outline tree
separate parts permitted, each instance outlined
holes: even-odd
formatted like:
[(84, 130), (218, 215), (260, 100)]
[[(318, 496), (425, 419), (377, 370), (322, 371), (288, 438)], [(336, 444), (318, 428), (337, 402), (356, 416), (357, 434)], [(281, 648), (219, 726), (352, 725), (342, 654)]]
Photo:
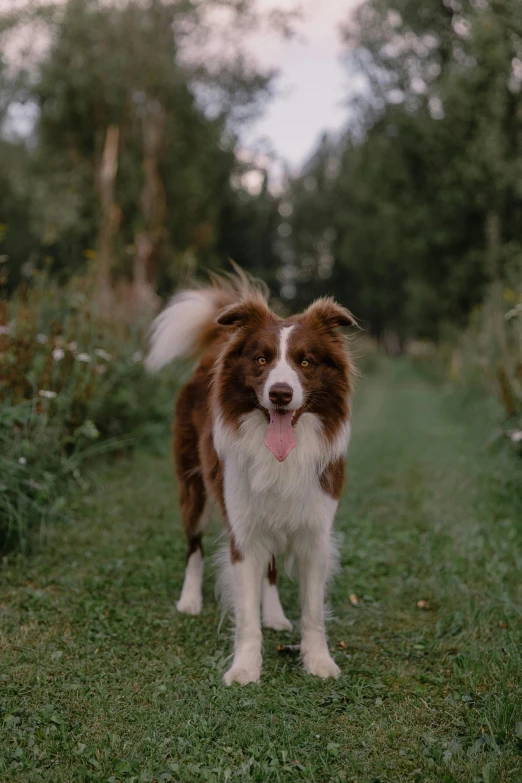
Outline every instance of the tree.
[[(47, 6), (45, 18), (50, 46), (31, 78), (29, 96), (38, 108), (33, 150), (29, 154), (33, 182), (32, 221), (47, 254), (54, 258), (54, 269), (65, 276), (94, 256), (100, 297), (106, 310), (112, 309), (113, 283), (118, 278), (130, 310), (147, 308), (156, 304), (155, 290), (170, 288), (196, 261), (211, 266), (217, 262), (217, 254), (237, 255), (238, 247), (233, 230), (225, 221), (248, 217), (249, 247), (258, 247), (257, 236), (266, 244), (270, 241), (266, 231), (269, 222), (260, 215), (270, 213), (272, 200), (266, 190), (252, 202), (229, 184), (237, 165), (235, 129), (239, 121), (259, 108), (268, 93), (272, 74), (258, 71), (237, 48), (232, 57), (211, 66), (181, 58), (180, 51), (195, 22), (198, 35), (209, 35), (205, 15), (218, 2), (188, 3), (177, 0), (154, 0), (147, 4), (132, 0), (123, 5), (105, 3), (100, 0), (70, 0), (63, 6)], [(254, 2), (228, 2), (229, 9), (244, 31), (261, 21)]]
[[(299, 274), (309, 275), (308, 286), (316, 286), (319, 273), (317, 247), (325, 231), (332, 228), (331, 269), (326, 286), (350, 305), (377, 337), (393, 334), (395, 345), (410, 336), (437, 338), (448, 324), (462, 326), (482, 298), (487, 283), (496, 276), (502, 278), (507, 265), (520, 263), (521, 149), (522, 21), (518, 4), (510, 0), (491, 2), (425, 2), (367, 0), (356, 12), (353, 25), (343, 30), (351, 66), (362, 69), (366, 77), (366, 91), (356, 97), (351, 110), (357, 113), (344, 138), (330, 148), (328, 161), (323, 143), (300, 178), (292, 184), (294, 246), (298, 260)], [(317, 184), (312, 192), (306, 193), (307, 177)]]

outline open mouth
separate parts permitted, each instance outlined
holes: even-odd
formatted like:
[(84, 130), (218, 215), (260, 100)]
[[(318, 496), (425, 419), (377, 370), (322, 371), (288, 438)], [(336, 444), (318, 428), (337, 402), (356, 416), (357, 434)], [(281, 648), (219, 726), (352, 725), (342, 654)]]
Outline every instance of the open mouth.
[(289, 453), (296, 445), (294, 427), (298, 417), (298, 411), (280, 408), (276, 408), (268, 411), (270, 420), (266, 436), (264, 443), (272, 452), (278, 461), (282, 462), (287, 458)]

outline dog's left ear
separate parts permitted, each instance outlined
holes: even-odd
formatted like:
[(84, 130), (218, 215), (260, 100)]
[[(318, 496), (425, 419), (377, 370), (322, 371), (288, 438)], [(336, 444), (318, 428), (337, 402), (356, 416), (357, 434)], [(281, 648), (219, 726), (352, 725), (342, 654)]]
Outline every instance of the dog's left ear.
[(322, 328), (333, 329), (346, 326), (357, 326), (357, 321), (350, 311), (340, 305), (331, 297), (324, 297), (317, 300), (310, 305), (304, 313), (304, 316), (311, 320), (316, 328)]

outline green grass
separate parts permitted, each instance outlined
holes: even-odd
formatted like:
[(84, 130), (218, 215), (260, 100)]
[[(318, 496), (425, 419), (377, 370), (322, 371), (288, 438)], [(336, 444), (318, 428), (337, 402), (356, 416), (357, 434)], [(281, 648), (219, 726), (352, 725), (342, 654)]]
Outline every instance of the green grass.
[[(497, 449), (480, 449), (494, 427), (495, 412), (481, 401), (462, 403), (403, 363), (382, 362), (359, 386), (355, 410), (354, 436), (348, 462), (348, 485), (338, 517), (342, 567), (331, 591), (330, 643), (343, 674), (338, 681), (320, 681), (304, 674), (297, 659), (276, 652), (279, 641), (297, 641), (299, 636), (266, 632), (263, 675), (260, 685), (226, 688), (221, 679), (231, 647), (230, 629), (225, 622), (218, 633), (219, 615), (209, 571), (205, 582), (205, 607), (200, 619), (177, 615), (173, 607), (182, 583), (185, 544), (180, 533), (169, 456), (146, 453), (98, 472), (96, 493), (75, 509), (76, 524), (51, 530), (45, 548), (31, 559), (10, 557), (0, 575), (0, 703), (3, 723), (0, 729), (0, 779), (8, 781), (266, 781), (433, 781), (481, 781), (522, 781), (522, 492), (519, 461)], [(291, 619), (298, 619), (297, 586), (285, 577), (282, 581), (283, 602)], [(360, 600), (354, 607), (348, 596), (354, 592)]]

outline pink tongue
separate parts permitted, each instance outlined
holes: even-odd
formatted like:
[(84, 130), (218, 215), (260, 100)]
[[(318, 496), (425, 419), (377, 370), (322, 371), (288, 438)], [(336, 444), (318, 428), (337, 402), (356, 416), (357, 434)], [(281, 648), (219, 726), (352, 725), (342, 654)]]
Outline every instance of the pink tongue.
[(270, 413), (270, 423), (266, 435), (265, 444), (272, 452), (278, 461), (283, 462), (287, 457), (290, 452), (296, 445), (294, 430), (292, 424), (293, 411), (282, 413), (272, 410)]

